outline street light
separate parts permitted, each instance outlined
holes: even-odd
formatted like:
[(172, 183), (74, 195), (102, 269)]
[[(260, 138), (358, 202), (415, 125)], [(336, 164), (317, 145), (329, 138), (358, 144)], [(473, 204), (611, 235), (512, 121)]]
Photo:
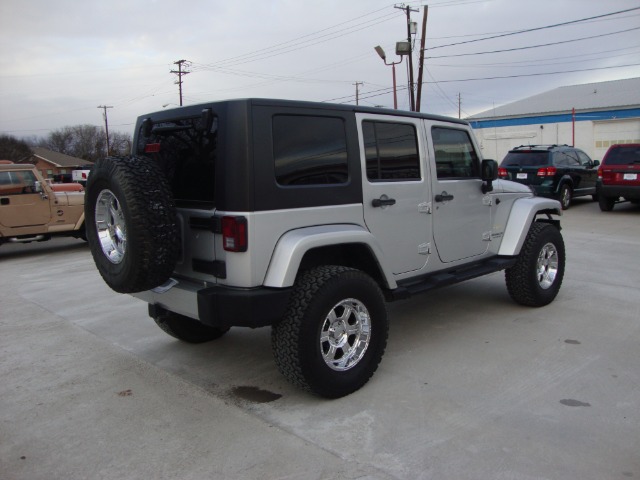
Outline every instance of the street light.
[(402, 63), (403, 56), (410, 53), (411, 49), (411, 45), (407, 42), (396, 42), (396, 55), (400, 55), (400, 61), (388, 63), (386, 59), (386, 55), (382, 47), (378, 46), (374, 47), (375, 50), (386, 65), (392, 65), (393, 86), (394, 104), (394, 109), (397, 109), (397, 91), (396, 80), (395, 65)]

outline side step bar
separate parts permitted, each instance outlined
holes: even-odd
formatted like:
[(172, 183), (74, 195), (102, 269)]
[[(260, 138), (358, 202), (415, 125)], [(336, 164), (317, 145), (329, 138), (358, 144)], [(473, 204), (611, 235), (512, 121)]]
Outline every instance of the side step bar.
[(392, 301), (409, 298), (413, 295), (438, 288), (458, 283), (512, 267), (516, 262), (518, 257), (497, 257), (483, 262), (460, 268), (437, 272), (421, 277), (399, 282), (398, 288), (391, 291), (386, 291), (387, 301)]

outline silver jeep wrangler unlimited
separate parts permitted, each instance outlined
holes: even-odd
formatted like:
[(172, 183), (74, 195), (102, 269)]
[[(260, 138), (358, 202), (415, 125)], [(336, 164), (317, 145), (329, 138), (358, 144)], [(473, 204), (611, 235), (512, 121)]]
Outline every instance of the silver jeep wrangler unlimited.
[(149, 303), (149, 314), (166, 333), (190, 343), (217, 339), (231, 328), (272, 326), (272, 346), (278, 369), (293, 383), (320, 396), (337, 399), (362, 387), (376, 370), (386, 348), (388, 325), (385, 303), (504, 269), (510, 297), (522, 304), (540, 308), (554, 300), (561, 286), (565, 265), (565, 251), (558, 218), (562, 212), (558, 201), (535, 197), (528, 187), (497, 178), (497, 164), (492, 160), (482, 160), (471, 129), (465, 121), (425, 114), (343, 105), (277, 100), (243, 99), (192, 106), (140, 116), (136, 123), (132, 156), (98, 160), (88, 181), (86, 206), (87, 234), (96, 266), (107, 284), (116, 292), (129, 293)]

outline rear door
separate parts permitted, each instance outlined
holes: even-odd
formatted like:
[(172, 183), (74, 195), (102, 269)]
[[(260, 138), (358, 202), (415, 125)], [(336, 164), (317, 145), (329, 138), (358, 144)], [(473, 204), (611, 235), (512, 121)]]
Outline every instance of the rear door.
[(361, 149), (364, 218), (367, 227), (377, 239), (394, 274), (400, 274), (421, 269), (427, 263), (430, 250), (429, 240), (431, 229), (427, 203), (430, 197), (430, 187), (426, 167), (426, 147), (420, 119), (399, 119), (381, 115), (357, 114), (358, 132)]
[(490, 239), (491, 219), (490, 196), (483, 194), (481, 189), (483, 183), (480, 177), (480, 159), (477, 148), (468, 130), (437, 122), (425, 121), (427, 128), (430, 132), (432, 141), (432, 155), (435, 160), (436, 173), (432, 174), (433, 224), (434, 239), (441, 262), (451, 262), (480, 255), (487, 251)]

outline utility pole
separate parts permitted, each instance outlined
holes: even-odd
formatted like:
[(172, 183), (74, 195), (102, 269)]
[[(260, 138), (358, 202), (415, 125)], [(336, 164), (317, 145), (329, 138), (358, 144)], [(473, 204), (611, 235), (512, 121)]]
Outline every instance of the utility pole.
[(178, 75), (178, 80), (174, 83), (179, 85), (179, 105), (182, 106), (183, 104), (182, 85), (183, 81), (182, 80), (182, 76), (192, 72), (186, 71), (188, 70), (183, 70), (183, 65), (186, 69), (189, 65), (189, 61), (182, 59), (173, 63), (178, 66), (178, 70), (172, 70), (169, 72)]
[(461, 94), (459, 91), (458, 96), (458, 117), (460, 120), (461, 116)]
[(420, 47), (419, 68), (418, 78), (417, 85), (417, 90), (416, 111), (421, 112), (421, 102), (423, 82), (424, 54), (425, 49), (426, 29), (428, 13), (428, 5), (424, 5), (424, 10), (422, 26), (421, 43)]
[(110, 154), (110, 142), (109, 137), (108, 124), (107, 109), (112, 108), (114, 107), (112, 106), (101, 105), (96, 108), (103, 109), (103, 116), (105, 124), (106, 139), (107, 151), (107, 156), (111, 155)]
[(359, 86), (365, 84), (362, 82), (357, 82), (357, 81), (352, 85), (355, 85), (356, 89), (356, 105), (359, 105)]
[(419, 10), (403, 4), (399, 6), (394, 6), (394, 8), (400, 9), (406, 11), (407, 21), (407, 39), (409, 43), (410, 48), (408, 65), (409, 73), (409, 89), (410, 95), (411, 111), (415, 111), (415, 105), (413, 70), (412, 52), (413, 52), (411, 25), (411, 12), (419, 12)]

